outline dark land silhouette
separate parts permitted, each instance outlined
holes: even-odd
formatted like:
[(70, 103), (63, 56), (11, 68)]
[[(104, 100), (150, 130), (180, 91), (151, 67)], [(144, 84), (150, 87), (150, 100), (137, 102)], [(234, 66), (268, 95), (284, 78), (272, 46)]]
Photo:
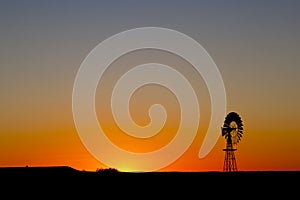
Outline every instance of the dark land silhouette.
[[(252, 197), (259, 193), (260, 197), (263, 195), (267, 197), (277, 197), (284, 196), (285, 198), (297, 195), (299, 189), (300, 171), (246, 171), (224, 172), (213, 171), (209, 172), (121, 172), (116, 169), (111, 168), (92, 171), (81, 171), (68, 166), (58, 166), (30, 167), (27, 166), (23, 167), (0, 167), (0, 178), (2, 194), (9, 191), (9, 196), (20, 195), (18, 191), (23, 190), (27, 192), (21, 194), (32, 198), (32, 195), (45, 194), (52, 196), (61, 195), (67, 196), (88, 195), (111, 195), (111, 197), (119, 198), (119, 196), (128, 197), (136, 196), (140, 193), (148, 198), (158, 198), (162, 195), (171, 195), (169, 196), (185, 195), (185, 199), (194, 198), (196, 194), (201, 198), (205, 193), (214, 197), (219, 197), (219, 195), (226, 195), (230, 191), (238, 194), (241, 193), (247, 197)], [(119, 191), (126, 191), (124, 194)]]

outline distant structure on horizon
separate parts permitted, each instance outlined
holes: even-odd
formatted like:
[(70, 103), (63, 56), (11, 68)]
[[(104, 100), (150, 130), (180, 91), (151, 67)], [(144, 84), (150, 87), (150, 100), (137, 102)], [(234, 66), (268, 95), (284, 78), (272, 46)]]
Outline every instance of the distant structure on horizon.
[(234, 152), (238, 149), (234, 148), (234, 146), (238, 144), (243, 134), (243, 123), (240, 116), (235, 112), (231, 112), (227, 114), (227, 115), (224, 122), (223, 127), (221, 127), (222, 132), (222, 136), (226, 139), (226, 148), (222, 150), (225, 151), (225, 158), (223, 167), (223, 171), (229, 172), (234, 171), (238, 171)]

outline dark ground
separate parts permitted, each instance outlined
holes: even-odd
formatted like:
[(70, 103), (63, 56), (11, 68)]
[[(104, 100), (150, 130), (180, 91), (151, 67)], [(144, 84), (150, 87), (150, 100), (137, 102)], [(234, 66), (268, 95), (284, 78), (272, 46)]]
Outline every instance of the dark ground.
[(67, 195), (68, 198), (72, 197), (88, 199), (87, 196), (100, 197), (106, 196), (113, 199), (118, 198), (132, 198), (147, 199), (160, 198), (200, 199), (206, 197), (215, 198), (224, 197), (230, 199), (242, 198), (243, 199), (267, 197), (269, 199), (272, 197), (288, 199), (300, 199), (300, 171), (250, 171), (228, 172), (142, 172), (136, 173), (109, 171), (95, 172), (79, 171), (70, 167), (64, 166), (55, 166), (51, 167), (8, 167), (0, 168), (0, 182), (1, 180), (0, 194), (8, 193), (9, 197), (13, 198), (13, 196), (25, 198), (37, 196), (39, 198), (61, 197)]

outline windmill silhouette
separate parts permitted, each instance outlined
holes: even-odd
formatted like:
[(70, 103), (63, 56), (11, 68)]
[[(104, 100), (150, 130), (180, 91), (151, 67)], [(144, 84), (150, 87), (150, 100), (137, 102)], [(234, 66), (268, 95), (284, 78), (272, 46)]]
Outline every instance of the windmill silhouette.
[(240, 141), (243, 134), (243, 123), (240, 116), (235, 112), (231, 112), (227, 114), (227, 115), (224, 122), (223, 127), (221, 127), (222, 132), (222, 136), (226, 139), (226, 148), (222, 150), (225, 151), (225, 158), (223, 167), (223, 171), (229, 172), (232, 171), (238, 171), (234, 152), (238, 149), (234, 148), (239, 142)]

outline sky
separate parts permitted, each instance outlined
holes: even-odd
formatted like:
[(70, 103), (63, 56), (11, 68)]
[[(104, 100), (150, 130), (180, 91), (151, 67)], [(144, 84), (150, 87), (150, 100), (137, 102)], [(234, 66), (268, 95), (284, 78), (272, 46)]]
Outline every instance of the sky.
[[(235, 153), (238, 169), (247, 171), (276, 170), (300, 170), (300, 105), (299, 80), (300, 68), (300, 22), (300, 2), (295, 0), (236, 1), (232, 0), (224, 1), (167, 1), (91, 1), (68, 0), (56, 1), (19, 1), (11, 0), (0, 2), (0, 122), (0, 167), (15, 166), (70, 166), (77, 169), (94, 171), (98, 168), (115, 167), (107, 165), (92, 154), (82, 141), (74, 122), (72, 107), (72, 95), (74, 83), (78, 70), (87, 56), (98, 44), (111, 36), (130, 29), (142, 27), (161, 27), (178, 31), (187, 35), (202, 45), (214, 61), (222, 76), (226, 92), (226, 112), (234, 111), (240, 114), (244, 124), (244, 133)], [(202, 159), (197, 156), (207, 130), (210, 118), (210, 105), (209, 94), (201, 76), (193, 76), (193, 71), (187, 70), (188, 63), (176, 56), (160, 51), (146, 50), (141, 52), (130, 53), (116, 61), (97, 88), (95, 106), (99, 122), (110, 140), (129, 151), (140, 152), (148, 152), (164, 146), (175, 136), (180, 119), (180, 109), (175, 95), (166, 88), (155, 85), (145, 86), (134, 93), (130, 103), (130, 112), (137, 123), (146, 126), (149, 122), (148, 110), (151, 105), (157, 103), (164, 105), (168, 114), (165, 126), (159, 134), (149, 140), (132, 138), (121, 131), (115, 124), (109, 105), (110, 91), (122, 72), (131, 65), (153, 60), (170, 65), (187, 74), (192, 80), (200, 105), (201, 118), (196, 135), (192, 143), (177, 160), (162, 168), (158, 171), (223, 171), (225, 139), (220, 136), (212, 150)], [(109, 155), (115, 159), (119, 158)]]

